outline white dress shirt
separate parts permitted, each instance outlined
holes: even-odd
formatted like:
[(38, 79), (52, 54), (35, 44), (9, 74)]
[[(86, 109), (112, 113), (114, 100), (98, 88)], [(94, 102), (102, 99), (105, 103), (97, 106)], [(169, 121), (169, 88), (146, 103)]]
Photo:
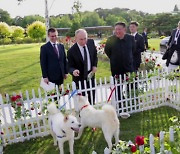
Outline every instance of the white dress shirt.
[[(87, 45), (85, 45), (85, 46), (87, 53), (87, 67), (89, 72), (91, 69), (91, 63), (90, 58), (89, 51), (87, 47)], [(77, 43), (78, 46), (80, 50), (81, 54), (83, 58), (84, 61), (84, 50), (83, 46), (81, 46)]]
[(176, 29), (178, 30), (176, 31), (174, 41), (176, 45), (177, 43), (178, 38), (180, 35), (180, 29)]
[(55, 44), (56, 49), (58, 52), (58, 58), (59, 56), (59, 50), (57, 44), (58, 46), (58, 42), (54, 43), (50, 41), (50, 42), (54, 49), (54, 44)]

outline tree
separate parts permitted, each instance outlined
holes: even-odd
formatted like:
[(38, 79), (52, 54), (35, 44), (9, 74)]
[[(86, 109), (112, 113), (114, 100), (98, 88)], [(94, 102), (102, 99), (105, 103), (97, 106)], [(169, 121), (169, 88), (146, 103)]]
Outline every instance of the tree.
[(25, 31), (22, 27), (18, 26), (11, 26), (13, 32), (12, 33), (12, 38), (16, 39), (17, 38), (23, 38), (24, 37), (24, 33)]
[(36, 21), (34, 22), (30, 25), (27, 27), (27, 32), (28, 36), (32, 38), (33, 39), (39, 40), (39, 41), (44, 38), (45, 38), (46, 34), (46, 28), (45, 24), (39, 21)]
[(85, 12), (84, 14), (83, 12), (82, 19), (82, 25), (83, 27), (94, 26), (98, 26), (105, 25), (105, 23), (103, 19), (99, 17), (99, 15), (95, 12)]
[(1, 22), (5, 22), (10, 25), (12, 22), (12, 20), (8, 12), (3, 10), (4, 9), (0, 9), (0, 20)]
[(0, 22), (0, 39), (2, 39), (10, 37), (11, 33), (11, 29), (8, 24), (4, 22)]
[(16, 22), (17, 27), (18, 26), (22, 26), (20, 27), (26, 28), (28, 24), (29, 26), (31, 24), (35, 21), (38, 21), (45, 22), (45, 20), (42, 16), (36, 15), (28, 15), (30, 16), (26, 16), (23, 18), (19, 18), (16, 20), (19, 22)]
[(177, 7), (177, 3), (174, 7), (173, 13), (174, 12), (178, 12), (179, 10), (178, 5)]

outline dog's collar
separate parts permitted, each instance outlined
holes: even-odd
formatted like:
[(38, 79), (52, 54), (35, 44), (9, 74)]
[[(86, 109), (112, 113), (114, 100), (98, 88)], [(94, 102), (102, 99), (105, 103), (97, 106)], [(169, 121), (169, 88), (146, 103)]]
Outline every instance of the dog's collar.
[(89, 106), (87, 105), (89, 104), (85, 105), (79, 110), (81, 111), (85, 108)]

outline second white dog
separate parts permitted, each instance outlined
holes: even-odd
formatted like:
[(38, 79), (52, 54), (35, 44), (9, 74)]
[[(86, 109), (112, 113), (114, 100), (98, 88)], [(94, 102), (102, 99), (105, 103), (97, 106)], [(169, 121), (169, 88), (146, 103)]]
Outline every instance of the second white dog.
[(102, 107), (102, 110), (97, 110), (92, 106), (89, 104), (88, 99), (86, 96), (82, 96), (76, 95), (78, 96), (74, 96), (74, 100), (80, 113), (80, 121), (81, 125), (78, 136), (76, 137), (75, 138), (75, 139), (79, 139), (81, 136), (84, 128), (88, 126), (93, 128), (95, 127), (102, 128), (103, 133), (106, 141), (108, 145), (110, 152), (112, 149), (112, 139), (114, 135), (116, 143), (118, 143), (119, 139), (119, 121), (115, 110), (113, 106), (107, 104)]
[(47, 107), (49, 114), (48, 120), (49, 122), (51, 134), (54, 140), (54, 145), (57, 145), (57, 141), (58, 141), (58, 145), (60, 150), (60, 154), (64, 154), (64, 152), (63, 145), (65, 141), (69, 141), (70, 154), (74, 154), (73, 146), (74, 144), (74, 131), (78, 132), (81, 125), (80, 125), (75, 117), (71, 115), (65, 116), (57, 109), (55, 103), (52, 103)]

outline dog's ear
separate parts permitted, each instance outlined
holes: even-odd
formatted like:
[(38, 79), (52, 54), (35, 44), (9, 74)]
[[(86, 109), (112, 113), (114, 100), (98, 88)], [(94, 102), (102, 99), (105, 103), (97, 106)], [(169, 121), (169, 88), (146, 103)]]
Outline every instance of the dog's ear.
[(69, 118), (68, 115), (65, 115), (64, 118), (64, 122), (67, 122)]

